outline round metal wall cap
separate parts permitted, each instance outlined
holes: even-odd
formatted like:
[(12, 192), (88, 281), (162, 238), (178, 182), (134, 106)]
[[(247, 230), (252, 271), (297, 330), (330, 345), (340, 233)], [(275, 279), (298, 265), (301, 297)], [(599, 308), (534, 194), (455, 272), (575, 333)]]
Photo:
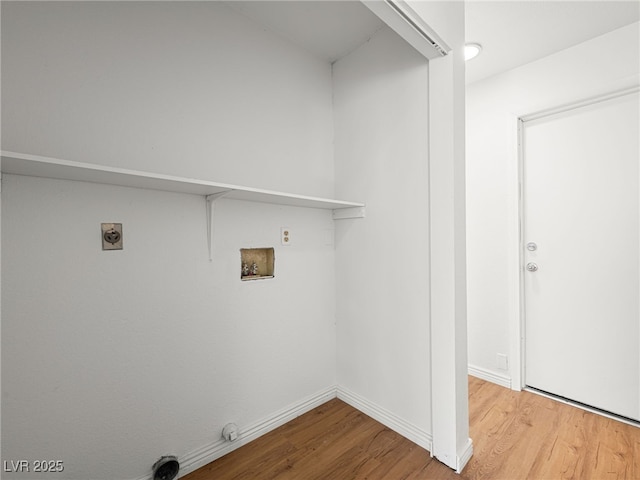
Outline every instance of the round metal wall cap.
[(153, 480), (171, 480), (175, 479), (178, 473), (180, 467), (176, 456), (162, 456), (153, 466)]

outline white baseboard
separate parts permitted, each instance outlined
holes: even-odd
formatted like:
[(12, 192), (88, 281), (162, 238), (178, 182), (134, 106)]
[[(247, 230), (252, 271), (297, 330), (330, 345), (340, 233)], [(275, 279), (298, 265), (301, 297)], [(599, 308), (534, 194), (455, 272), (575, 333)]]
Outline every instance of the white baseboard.
[(432, 435), (399, 417), (385, 409), (350, 391), (342, 387), (338, 387), (337, 392), (337, 397), (353, 407), (369, 416), (413, 442), (431, 452), (432, 448)]
[[(336, 397), (336, 387), (332, 386), (285, 408), (251, 425), (239, 429), (238, 438), (232, 443), (221, 438), (179, 457), (180, 469), (178, 479), (242, 446), (280, 426)], [(135, 480), (152, 480), (152, 472), (146, 475)]]
[(461, 473), (464, 468), (471, 458), (473, 454), (473, 443), (471, 438), (469, 438), (462, 452), (457, 455), (456, 464), (456, 473)]
[[(317, 393), (301, 401), (291, 405), (251, 425), (240, 429), (238, 438), (233, 443), (220, 438), (177, 458), (181, 465), (178, 479), (196, 470), (280, 426), (336, 397), (345, 402), (420, 446), (431, 452), (432, 448), (432, 438), (431, 434), (415, 426), (385, 409), (352, 392), (340, 387), (333, 386)], [(457, 460), (462, 469), (473, 453), (470, 443), (461, 456)], [(135, 480), (152, 480), (152, 473), (150, 473)]]
[(468, 365), (468, 371), (469, 375), (488, 381), (507, 388), (511, 389), (512, 382), (510, 376), (496, 373), (483, 368), (470, 365)]

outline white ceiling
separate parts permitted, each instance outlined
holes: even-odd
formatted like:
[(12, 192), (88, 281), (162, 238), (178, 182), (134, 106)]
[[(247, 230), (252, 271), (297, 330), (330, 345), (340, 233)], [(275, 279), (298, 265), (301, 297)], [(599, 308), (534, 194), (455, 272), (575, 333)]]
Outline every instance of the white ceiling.
[(383, 25), (379, 18), (359, 1), (342, 0), (296, 1), (259, 1), (231, 1), (225, 2), (230, 8), (259, 23), (269, 30), (293, 42), (317, 56), (331, 63), (349, 53), (372, 37)]
[[(467, 42), (478, 42), (484, 47), (481, 55), (467, 63), (467, 84), (500, 73), (541, 58), (634, 22), (640, 21), (640, 0), (608, 1), (579, 0), (565, 1), (549, 0), (545, 1), (525, 0), (491, 1), (471, 0), (465, 3)], [(347, 54), (371, 38), (384, 24), (358, 0), (278, 1), (257, 0), (253, 1), (230, 0), (225, 2), (227, 6), (330, 63)]]
[(481, 43), (483, 50), (481, 54), (466, 65), (468, 83), (500, 73), (536, 60), (621, 27), (640, 20), (640, 4), (639, 0), (614, 1), (491, 1), (471, 0), (465, 4), (466, 22), (466, 42)]

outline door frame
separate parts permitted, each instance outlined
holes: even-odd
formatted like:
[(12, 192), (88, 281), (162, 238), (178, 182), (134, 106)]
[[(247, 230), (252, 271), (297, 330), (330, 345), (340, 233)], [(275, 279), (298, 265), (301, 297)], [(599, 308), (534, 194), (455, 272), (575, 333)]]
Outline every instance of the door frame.
[(516, 134), (510, 137), (516, 141), (510, 146), (517, 151), (517, 160), (510, 167), (509, 177), (516, 180), (511, 182), (509, 196), (510, 200), (509, 213), (510, 218), (508, 259), (509, 263), (508, 273), (510, 289), (509, 294), (509, 317), (511, 318), (509, 335), (510, 343), (510, 356), (512, 360), (511, 377), (511, 389), (519, 391), (526, 387), (525, 368), (525, 306), (524, 283), (525, 277), (524, 261), (525, 257), (524, 218), (524, 130), (526, 122), (569, 111), (632, 94), (640, 92), (640, 84), (632, 87), (618, 90), (562, 105), (521, 115), (513, 115), (512, 122)]

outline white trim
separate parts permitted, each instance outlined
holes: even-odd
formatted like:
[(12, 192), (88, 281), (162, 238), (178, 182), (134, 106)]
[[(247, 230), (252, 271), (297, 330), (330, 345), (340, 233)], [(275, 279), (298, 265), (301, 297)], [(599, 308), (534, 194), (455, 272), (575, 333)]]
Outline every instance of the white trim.
[(432, 448), (432, 435), (401, 418), (380, 406), (373, 403), (361, 396), (342, 387), (338, 387), (336, 397), (362, 412), (425, 449), (431, 452)]
[(632, 94), (640, 92), (640, 84), (632, 87), (614, 91), (609, 93), (588, 98), (578, 101), (543, 110), (529, 114), (520, 116), (521, 122), (529, 122), (557, 114), (577, 109)]
[[(192, 451), (180, 456), (178, 460), (181, 466), (178, 479), (233, 451), (284, 424), (336, 397), (336, 387), (332, 386), (285, 408), (267, 417), (239, 430), (238, 439), (232, 442), (228, 442), (221, 437)], [(136, 480), (152, 480), (152, 471), (146, 475), (137, 478)]]
[(598, 415), (629, 425), (636, 427), (640, 427), (640, 423), (631, 419), (613, 414), (606, 411), (591, 407), (587, 405), (554, 395), (546, 393), (542, 391), (533, 388), (525, 387), (523, 390), (533, 394), (541, 396), (567, 405)]
[(471, 438), (468, 438), (467, 442), (461, 452), (457, 455), (456, 462), (456, 473), (460, 474), (471, 458), (473, 454), (473, 443)]
[(498, 374), (477, 366), (469, 365), (468, 370), (469, 375), (476, 377), (481, 379), (501, 386), (507, 388), (512, 389), (512, 382), (511, 378), (507, 375)]
[[(233, 451), (284, 424), (336, 397), (379, 422), (430, 452), (432, 448), (432, 435), (387, 410), (344, 388), (333, 386), (277, 412), (253, 424), (239, 430), (238, 438), (233, 443), (220, 438), (183, 455), (179, 456), (178, 460), (181, 466), (178, 479)], [(462, 470), (473, 454), (472, 442), (470, 438), (463, 450), (456, 458), (458, 473)], [(134, 480), (152, 480), (152, 471), (145, 475)]]
[(524, 387), (525, 365), (525, 329), (524, 266), (524, 146), (523, 123), (521, 118), (515, 116), (515, 137), (517, 138), (515, 154), (517, 161), (515, 165), (515, 175), (516, 181), (514, 219), (516, 234), (510, 239), (511, 243), (509, 247), (511, 254), (512, 268), (509, 267), (510, 281), (514, 281), (513, 286), (515, 291), (512, 295), (510, 305), (514, 317), (513, 332), (515, 347), (511, 352), (511, 356), (517, 363), (511, 366), (512, 384), (515, 390), (520, 390)]
[(430, 60), (445, 56), (452, 50), (437, 33), (426, 23), (422, 17), (418, 14), (403, 0), (361, 0), (361, 2), (410, 45), (426, 58)]

